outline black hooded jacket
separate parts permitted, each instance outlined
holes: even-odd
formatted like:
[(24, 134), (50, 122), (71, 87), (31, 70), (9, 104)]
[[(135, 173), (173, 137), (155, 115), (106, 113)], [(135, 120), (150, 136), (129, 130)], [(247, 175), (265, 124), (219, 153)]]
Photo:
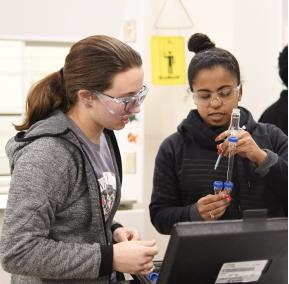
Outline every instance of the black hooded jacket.
[(260, 118), (259, 121), (260, 122), (273, 124), (277, 126), (287, 135), (288, 135), (288, 90), (283, 90), (280, 95), (280, 98), (274, 103), (266, 109)]
[[(209, 128), (204, 122), (196, 110), (192, 110), (187, 117), (178, 127), (178, 131), (167, 138), (161, 145), (156, 158), (153, 183), (153, 189), (150, 206), (150, 215), (152, 223), (160, 233), (169, 234), (173, 225), (178, 222), (202, 220), (196, 208), (196, 203), (200, 198), (213, 193), (213, 182), (217, 180), (226, 181), (228, 159), (223, 156), (216, 171), (214, 167), (218, 155), (215, 140), (216, 136), (227, 129), (223, 128)], [(288, 153), (287, 136), (278, 128), (270, 124), (256, 123), (249, 112), (245, 108), (241, 108), (240, 126), (246, 128), (260, 148), (264, 149), (268, 154), (266, 160), (258, 167), (248, 159), (235, 156), (233, 174), (234, 189), (231, 195), (233, 200), (221, 219), (231, 219), (242, 218), (242, 211), (248, 209), (267, 208), (269, 217), (287, 215), (288, 177), (288, 166), (287, 157)]]

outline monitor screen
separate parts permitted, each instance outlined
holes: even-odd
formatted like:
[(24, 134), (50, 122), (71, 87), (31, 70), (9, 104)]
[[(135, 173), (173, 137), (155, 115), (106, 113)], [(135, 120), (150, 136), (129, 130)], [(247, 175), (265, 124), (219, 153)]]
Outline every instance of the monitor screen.
[(287, 218), (274, 218), (270, 219), (250, 218), (252, 219), (234, 220), (179, 223), (174, 226), (160, 271), (157, 284), (181, 284), (185, 283), (200, 284), (227, 283), (254, 283), (271, 284), (275, 283), (282, 284), (288, 283), (288, 229)]

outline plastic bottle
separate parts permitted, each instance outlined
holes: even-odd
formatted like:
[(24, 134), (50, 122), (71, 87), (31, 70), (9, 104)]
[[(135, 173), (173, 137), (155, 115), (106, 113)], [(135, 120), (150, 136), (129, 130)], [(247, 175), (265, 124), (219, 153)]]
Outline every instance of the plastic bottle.
[(228, 138), (229, 146), (228, 144), (229, 152), (228, 159), (227, 176), (227, 181), (231, 181), (232, 180), (232, 176), (234, 163), (234, 157), (236, 150), (236, 144), (238, 140), (237, 137), (233, 136), (231, 136)]
[(233, 182), (229, 181), (225, 181), (227, 182), (224, 182), (224, 191), (229, 195), (231, 195), (232, 190), (234, 185)]
[(223, 182), (221, 181), (214, 181), (213, 183), (214, 193), (216, 194), (218, 194), (222, 191), (223, 187)]

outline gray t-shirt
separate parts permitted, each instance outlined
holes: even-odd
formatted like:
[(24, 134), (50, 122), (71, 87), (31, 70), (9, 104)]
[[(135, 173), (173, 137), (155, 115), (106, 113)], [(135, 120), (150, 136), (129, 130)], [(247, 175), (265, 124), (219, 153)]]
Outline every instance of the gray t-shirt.
[(97, 177), (99, 186), (101, 193), (101, 201), (104, 214), (106, 221), (110, 213), (114, 203), (116, 195), (116, 177), (112, 159), (105, 135), (102, 133), (100, 137), (100, 144), (96, 144), (90, 141), (76, 124), (69, 118), (71, 128), (75, 133), (78, 137), (83, 147), (83, 148), (92, 164), (95, 173)]

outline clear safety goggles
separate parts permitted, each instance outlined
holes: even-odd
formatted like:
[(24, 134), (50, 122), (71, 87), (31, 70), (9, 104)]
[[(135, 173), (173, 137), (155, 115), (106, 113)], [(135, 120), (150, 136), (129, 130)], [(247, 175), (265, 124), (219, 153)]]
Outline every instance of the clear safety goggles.
[(143, 85), (141, 89), (136, 95), (125, 97), (116, 98), (98, 91), (93, 92), (105, 106), (109, 112), (115, 115), (120, 116), (128, 115), (134, 113), (135, 109), (140, 106), (143, 102), (147, 94), (149, 89), (147, 86)]
[(202, 90), (197, 91), (193, 92), (192, 93), (190, 89), (188, 89), (188, 93), (192, 96), (194, 101), (196, 105), (205, 106), (209, 106), (209, 105), (213, 100), (217, 100), (221, 103), (225, 103), (231, 101), (237, 96), (235, 95), (240, 96), (239, 95), (241, 84), (240, 84), (236, 87), (228, 86), (221, 89), (215, 92), (213, 92)]

